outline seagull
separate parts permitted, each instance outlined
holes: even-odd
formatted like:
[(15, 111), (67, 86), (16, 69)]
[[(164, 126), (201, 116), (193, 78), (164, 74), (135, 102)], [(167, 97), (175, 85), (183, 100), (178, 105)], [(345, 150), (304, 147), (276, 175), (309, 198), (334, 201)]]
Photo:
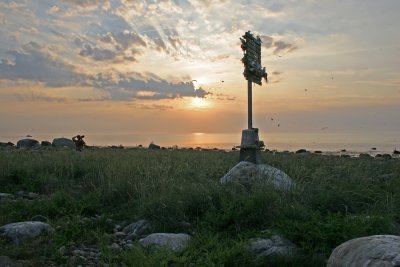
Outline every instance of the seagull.
[(306, 88), (303, 90), (307, 92), (309, 90)]
[(279, 127), (280, 127), (280, 124), (276, 125)]

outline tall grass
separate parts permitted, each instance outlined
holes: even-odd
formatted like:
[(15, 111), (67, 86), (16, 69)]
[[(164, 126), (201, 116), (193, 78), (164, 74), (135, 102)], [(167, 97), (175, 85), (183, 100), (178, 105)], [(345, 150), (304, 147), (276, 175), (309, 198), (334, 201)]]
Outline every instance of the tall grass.
[[(347, 239), (374, 234), (400, 234), (400, 192), (400, 160), (377, 161), (368, 159), (356, 159), (317, 155), (305, 156), (263, 154), (265, 162), (284, 171), (295, 180), (297, 187), (287, 194), (275, 191), (269, 184), (262, 184), (250, 191), (234, 185), (219, 185), (219, 178), (238, 162), (237, 152), (175, 150), (170, 151), (96, 149), (79, 152), (68, 150), (23, 151), (0, 151), (0, 192), (15, 193), (22, 190), (39, 193), (41, 198), (31, 201), (20, 199), (0, 202), (0, 225), (13, 222), (27, 220), (39, 214), (47, 217), (51, 225), (58, 228), (55, 234), (47, 236), (21, 247), (15, 246), (0, 238), (0, 247), (5, 254), (20, 259), (28, 259), (38, 266), (49, 264), (62, 265), (68, 260), (58, 252), (59, 247), (81, 244), (101, 246), (103, 251), (103, 260), (114, 266), (124, 263), (130, 266), (168, 266), (172, 264), (176, 266), (293, 266), (323, 266), (332, 249)], [(107, 245), (114, 226), (109, 220), (122, 225), (140, 219), (152, 220), (156, 231), (189, 233), (194, 237), (188, 249), (181, 253), (173, 253), (169, 251), (149, 251), (136, 246), (130, 250), (116, 253), (108, 250)], [(299, 248), (298, 252), (291, 260), (277, 257), (258, 261), (246, 250), (249, 240), (256, 237), (268, 237), (273, 233), (277, 233), (293, 241)], [(95, 216), (97, 220), (85, 221), (81, 218)], [(31, 253), (22, 252), (31, 248)]]

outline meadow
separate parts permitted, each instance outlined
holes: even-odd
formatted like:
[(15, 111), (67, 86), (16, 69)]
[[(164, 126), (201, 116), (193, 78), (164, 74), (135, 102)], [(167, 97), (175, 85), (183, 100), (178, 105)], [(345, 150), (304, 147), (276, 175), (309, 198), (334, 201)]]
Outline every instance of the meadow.
[[(37, 215), (45, 216), (56, 232), (16, 245), (0, 236), (0, 254), (25, 262), (27, 266), (72, 266), (66, 253), (62, 253), (61, 247), (67, 250), (80, 245), (97, 247), (101, 252), (101, 261), (111, 266), (324, 266), (332, 250), (344, 241), (358, 237), (377, 234), (389, 234), (400, 235), (400, 159), (347, 158), (333, 155), (316, 155), (300, 156), (295, 154), (263, 153), (264, 162), (282, 170), (296, 182), (296, 188), (286, 193), (277, 191), (268, 184), (262, 184), (249, 190), (219, 183), (219, 179), (238, 162), (239, 152), (182, 150), (104, 149), (88, 149), (81, 153), (70, 150), (54, 149), (34, 151), (12, 150), (0, 150), (0, 192), (14, 194), (21, 191), (38, 193), (39, 197), (33, 200), (19, 198), (0, 202), (0, 226), (13, 222), (26, 221)], [(147, 249), (135, 244), (130, 250), (112, 251), (110, 245), (115, 224), (123, 225), (145, 218), (154, 224), (154, 232), (187, 233), (193, 237), (187, 249), (178, 253), (165, 250)], [(256, 260), (247, 248), (251, 238), (267, 238), (274, 234), (278, 234), (292, 241), (298, 248), (297, 253), (291, 258), (278, 257)]]

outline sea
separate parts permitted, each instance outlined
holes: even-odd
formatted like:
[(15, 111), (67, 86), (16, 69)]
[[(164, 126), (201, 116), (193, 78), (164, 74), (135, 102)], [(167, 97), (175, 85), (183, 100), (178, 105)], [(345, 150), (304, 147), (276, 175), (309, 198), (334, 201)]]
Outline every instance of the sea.
[[(396, 132), (366, 132), (362, 133), (350, 132), (323, 133), (313, 132), (260, 133), (260, 138), (269, 150), (286, 151), (295, 151), (299, 149), (305, 149), (309, 151), (336, 152), (344, 151), (358, 153), (391, 153), (395, 150), (400, 150), (400, 135)], [(215, 148), (229, 150), (240, 145), (241, 139), (241, 132), (231, 133), (175, 133), (177, 134), (159, 132), (155, 133), (123, 132), (125, 133), (93, 133), (89, 132), (84, 134), (87, 145), (100, 146), (104, 146), (121, 145), (125, 147), (135, 147), (140, 145), (146, 147), (151, 143), (165, 147), (194, 148), (198, 147), (205, 148)], [(60, 134), (32, 133), (27, 135), (0, 135), (0, 142), (6, 142), (10, 141), (14, 143), (21, 139), (29, 137), (41, 141), (46, 140), (51, 142), (54, 138), (61, 137), (70, 138), (77, 133), (65, 134)]]

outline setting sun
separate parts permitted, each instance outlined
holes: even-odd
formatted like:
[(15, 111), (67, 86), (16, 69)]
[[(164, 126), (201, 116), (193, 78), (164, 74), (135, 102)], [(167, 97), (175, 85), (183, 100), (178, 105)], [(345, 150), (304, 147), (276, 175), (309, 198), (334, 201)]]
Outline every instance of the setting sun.
[(207, 99), (203, 98), (195, 97), (194, 99), (193, 97), (190, 103), (190, 107), (197, 108), (206, 108), (210, 107), (210, 103)]

